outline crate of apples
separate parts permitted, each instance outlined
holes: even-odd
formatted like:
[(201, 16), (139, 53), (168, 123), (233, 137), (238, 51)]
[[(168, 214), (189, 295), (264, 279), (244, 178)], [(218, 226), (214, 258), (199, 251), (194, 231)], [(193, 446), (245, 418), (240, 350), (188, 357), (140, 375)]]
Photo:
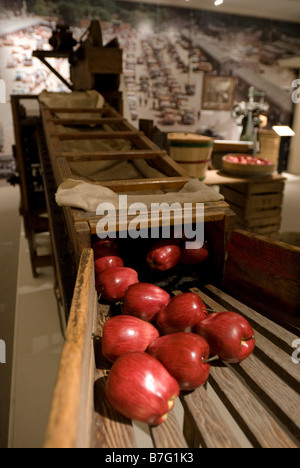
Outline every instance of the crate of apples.
[[(110, 370), (105, 386), (105, 394), (110, 405), (125, 417), (154, 426), (165, 422), (180, 392), (193, 391), (207, 382), (210, 372), (210, 363), (213, 359), (221, 362), (239, 363), (248, 358), (254, 350), (255, 338), (253, 328), (242, 315), (232, 311), (217, 312), (209, 311), (199, 295), (189, 292), (183, 293), (173, 297), (165, 290), (153, 284), (140, 282), (138, 273), (125, 265), (116, 245), (109, 242), (100, 242), (94, 245), (96, 283), (101, 300), (114, 304), (119, 301), (120, 313), (107, 321), (104, 326), (100, 344), (102, 353)], [(174, 268), (176, 264), (181, 263), (189, 265), (200, 264), (206, 261), (209, 254), (206, 246), (195, 245), (192, 252), (187, 252), (184, 243), (180, 248), (177, 242), (167, 240), (154, 245), (146, 259), (149, 267), (158, 271)]]

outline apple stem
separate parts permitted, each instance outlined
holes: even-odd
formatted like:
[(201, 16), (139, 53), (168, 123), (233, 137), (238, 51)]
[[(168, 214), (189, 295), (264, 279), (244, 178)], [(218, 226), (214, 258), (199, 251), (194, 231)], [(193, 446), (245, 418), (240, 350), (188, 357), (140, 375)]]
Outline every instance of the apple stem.
[(252, 336), (246, 339), (241, 340), (244, 342), (249, 341), (255, 338), (255, 335), (252, 335)]
[(206, 360), (205, 360), (201, 362), (205, 364), (208, 363), (212, 362), (218, 360), (219, 360), (219, 356), (217, 355), (214, 356)]
[(215, 311), (214, 310), (209, 308), (204, 308), (206, 309), (202, 309), (205, 311), (214, 313)]

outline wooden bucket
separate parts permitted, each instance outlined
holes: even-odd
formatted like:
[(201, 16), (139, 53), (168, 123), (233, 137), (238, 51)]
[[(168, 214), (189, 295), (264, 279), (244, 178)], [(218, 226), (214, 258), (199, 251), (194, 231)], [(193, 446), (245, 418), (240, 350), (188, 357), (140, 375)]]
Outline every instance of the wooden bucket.
[(258, 157), (272, 161), (276, 165), (276, 169), (277, 168), (279, 160), (281, 137), (272, 130), (259, 130), (260, 151), (257, 155)]
[(195, 177), (201, 180), (205, 179), (207, 170), (211, 161), (214, 143), (213, 138), (190, 133), (170, 133), (168, 136), (170, 147), (170, 155), (177, 163), (183, 167), (188, 175)]

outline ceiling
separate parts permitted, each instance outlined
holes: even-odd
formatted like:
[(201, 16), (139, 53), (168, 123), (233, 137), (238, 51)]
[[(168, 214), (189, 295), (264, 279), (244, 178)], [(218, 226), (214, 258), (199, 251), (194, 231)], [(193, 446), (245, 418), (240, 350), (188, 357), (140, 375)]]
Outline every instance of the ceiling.
[(217, 7), (214, 6), (214, 0), (135, 0), (131, 0), (131, 1), (181, 7), (187, 8), (213, 10), (220, 12), (259, 17), (296, 22), (300, 22), (300, 0), (224, 0), (223, 4)]

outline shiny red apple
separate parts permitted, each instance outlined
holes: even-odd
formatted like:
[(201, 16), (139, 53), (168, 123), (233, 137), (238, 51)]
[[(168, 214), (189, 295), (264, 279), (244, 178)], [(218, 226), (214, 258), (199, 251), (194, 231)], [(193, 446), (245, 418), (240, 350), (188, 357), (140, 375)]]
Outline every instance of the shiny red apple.
[(250, 324), (244, 317), (237, 313), (224, 311), (225, 312), (214, 313), (198, 323), (195, 329), (195, 331), (207, 341), (209, 345), (212, 354), (217, 356), (224, 361), (232, 363), (238, 363), (250, 356), (255, 346), (255, 339), (254, 332)]
[(108, 320), (105, 324), (103, 329), (102, 344), (102, 355), (108, 360), (112, 362), (116, 361), (116, 359), (127, 352), (136, 351), (144, 352), (153, 340), (159, 337), (159, 332), (153, 325), (136, 317), (124, 315), (119, 315)]
[(115, 303), (120, 301), (124, 299), (125, 294), (128, 287), (139, 282), (138, 273), (133, 269), (125, 267), (113, 267), (115, 268), (110, 268), (99, 274), (96, 278), (96, 287), (98, 292), (104, 300), (110, 302)]
[(163, 423), (167, 418), (169, 411), (173, 409), (175, 400), (178, 396), (180, 391), (178, 383), (169, 373), (161, 363), (147, 353), (135, 352), (130, 352), (118, 358), (112, 367), (105, 386), (105, 393), (109, 403), (113, 408), (124, 416), (130, 419), (146, 423), (153, 426)]
[(118, 253), (118, 248), (117, 244), (113, 241), (108, 239), (104, 240), (99, 240), (94, 242), (93, 246), (94, 256), (95, 260), (96, 260), (103, 257), (110, 256), (119, 256)]
[(148, 353), (160, 361), (168, 371), (178, 382), (181, 390), (191, 391), (203, 385), (208, 380), (210, 369), (210, 364), (205, 362), (210, 357), (210, 351), (208, 343), (204, 339), (198, 335), (193, 333), (178, 333), (160, 337), (153, 341), (148, 348)]
[(121, 257), (113, 255), (108, 255), (110, 256), (106, 256), (98, 258), (94, 263), (95, 267), (95, 271), (96, 275), (98, 275), (106, 270), (110, 268), (119, 267), (124, 267), (124, 263)]
[(147, 262), (150, 268), (154, 270), (162, 271), (166, 271), (175, 267), (179, 263), (181, 254), (181, 249), (178, 242), (176, 240), (164, 239), (165, 240), (158, 241), (150, 250), (147, 256)]
[(159, 287), (148, 283), (137, 283), (128, 288), (125, 294), (122, 309), (123, 314), (134, 316), (149, 322), (153, 321), (158, 313), (170, 300), (170, 295), (166, 291)]
[(162, 333), (166, 335), (169, 334), (183, 332), (191, 332), (194, 326), (201, 320), (207, 316), (206, 307), (202, 300), (197, 294), (188, 292), (179, 295), (172, 298), (169, 302), (158, 314), (156, 318), (156, 322)]
[(181, 253), (181, 258), (180, 260), (183, 265), (197, 265), (202, 263), (206, 261), (209, 256), (209, 253), (206, 245), (204, 245), (198, 242), (186, 242), (183, 247)]

